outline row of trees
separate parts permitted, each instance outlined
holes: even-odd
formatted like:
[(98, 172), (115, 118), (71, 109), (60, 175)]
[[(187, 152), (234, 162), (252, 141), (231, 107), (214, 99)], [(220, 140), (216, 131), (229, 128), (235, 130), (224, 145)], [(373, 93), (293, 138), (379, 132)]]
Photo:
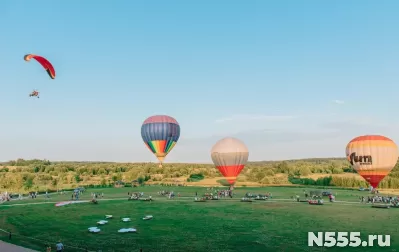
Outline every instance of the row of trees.
[[(0, 167), (0, 189), (21, 190), (30, 190), (36, 188), (63, 188), (89, 184), (106, 185), (112, 184), (118, 181), (124, 181), (143, 180), (154, 183), (177, 181), (195, 182), (205, 178), (221, 177), (219, 172), (212, 164), (166, 164), (163, 169), (152, 163), (137, 163), (59, 162), (51, 162), (47, 160), (29, 160), (20, 159), (4, 163)], [(346, 159), (307, 159), (303, 160), (294, 160), (278, 162), (252, 162), (247, 165), (238, 178), (238, 182), (256, 182), (263, 185), (278, 184), (301, 184), (316, 185), (323, 182), (306, 178), (313, 174), (323, 174), (330, 179), (327, 185), (334, 186), (351, 187), (368, 186), (359, 176), (334, 176), (335, 174), (356, 173), (353, 169), (349, 167)], [(381, 184), (381, 188), (399, 188), (399, 167), (395, 168), (391, 173)], [(324, 186), (327, 180), (323, 180)]]

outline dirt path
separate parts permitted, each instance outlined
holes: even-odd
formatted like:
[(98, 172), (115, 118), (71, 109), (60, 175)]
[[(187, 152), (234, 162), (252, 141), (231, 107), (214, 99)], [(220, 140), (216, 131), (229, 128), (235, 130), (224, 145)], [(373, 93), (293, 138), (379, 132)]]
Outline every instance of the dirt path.
[(39, 252), (37, 251), (25, 248), (11, 244), (0, 241), (0, 251), (5, 252)]

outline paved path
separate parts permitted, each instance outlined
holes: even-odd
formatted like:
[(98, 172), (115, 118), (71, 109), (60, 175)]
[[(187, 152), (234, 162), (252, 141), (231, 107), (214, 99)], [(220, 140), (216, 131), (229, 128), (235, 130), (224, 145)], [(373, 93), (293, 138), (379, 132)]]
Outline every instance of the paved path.
[(25, 248), (11, 244), (1, 241), (0, 242), (0, 251), (5, 252), (39, 252), (37, 251)]

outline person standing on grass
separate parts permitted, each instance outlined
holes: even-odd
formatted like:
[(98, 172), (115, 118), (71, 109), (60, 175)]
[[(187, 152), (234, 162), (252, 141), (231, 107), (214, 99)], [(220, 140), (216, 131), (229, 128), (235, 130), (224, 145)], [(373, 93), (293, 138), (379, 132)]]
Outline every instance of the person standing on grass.
[(64, 246), (61, 242), (60, 240), (56, 245), (56, 251), (58, 252), (62, 252), (64, 248)]

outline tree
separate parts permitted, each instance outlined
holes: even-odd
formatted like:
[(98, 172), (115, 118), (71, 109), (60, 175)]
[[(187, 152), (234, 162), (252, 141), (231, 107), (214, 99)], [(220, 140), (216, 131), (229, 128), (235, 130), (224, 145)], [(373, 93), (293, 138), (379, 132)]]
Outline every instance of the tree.
[(82, 180), (81, 179), (79, 174), (76, 174), (75, 177), (74, 177), (76, 182), (78, 183)]
[(24, 185), (25, 189), (29, 190), (30, 189), (33, 187), (33, 179), (32, 177), (28, 177), (24, 183)]
[(145, 181), (143, 177), (140, 177), (137, 179), (139, 184), (142, 185), (143, 185), (143, 184)]
[(278, 163), (277, 169), (279, 172), (284, 173), (289, 173), (290, 169), (290, 168), (287, 162), (285, 161), (281, 162), (279, 165)]

